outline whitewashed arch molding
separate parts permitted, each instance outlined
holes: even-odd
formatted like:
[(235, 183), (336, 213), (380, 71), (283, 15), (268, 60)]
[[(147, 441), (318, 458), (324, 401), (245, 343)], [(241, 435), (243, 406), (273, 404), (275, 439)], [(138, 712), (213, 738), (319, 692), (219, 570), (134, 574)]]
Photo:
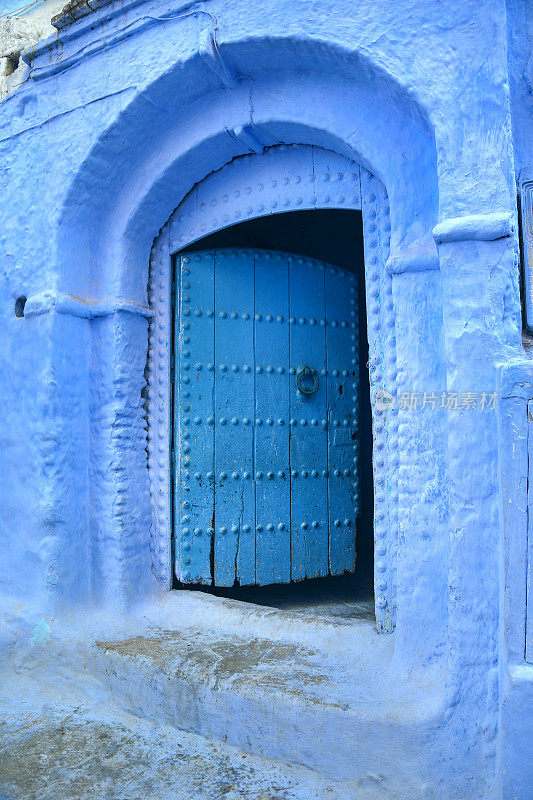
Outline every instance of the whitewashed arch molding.
[[(163, 586), (171, 588), (173, 569), (171, 547), (171, 466), (169, 457), (171, 442), (171, 388), (170, 384), (172, 261), (176, 252), (209, 234), (245, 220), (287, 211), (326, 208), (362, 209), (365, 240), (365, 263), (371, 383), (373, 390), (393, 386), (396, 378), (396, 362), (391, 273), (386, 268), (389, 253), (390, 227), (388, 199), (381, 182), (353, 161), (326, 149), (304, 145), (277, 145), (257, 154), (246, 155), (232, 161), (197, 184), (178, 206), (155, 240), (150, 259), (149, 300), (153, 315), (149, 332), (148, 391), (149, 470), (152, 511), (152, 559), (154, 573)], [(396, 608), (396, 563), (398, 528), (398, 492), (397, 488), (398, 450), (397, 414), (393, 409), (386, 412), (373, 406), (375, 519), (376, 557), (375, 562), (376, 613), (379, 629), (390, 630), (394, 627)]]
[[(66, 194), (57, 243), (61, 267), (59, 289), (75, 296), (118, 296), (144, 303), (147, 282), (147, 258), (154, 235), (192, 187), (235, 158), (278, 144), (300, 143), (328, 149), (360, 163), (383, 181), (390, 201), (392, 250), (403, 260), (430, 235), (437, 218), (436, 151), (432, 129), (415, 100), (382, 71), (381, 67), (332, 43), (319, 42), (304, 36), (293, 39), (257, 39), (218, 45), (226, 64), (240, 64), (230, 88), (213, 69), (206, 70), (203, 56), (185, 47), (186, 57), (137, 94), (93, 148)], [(73, 243), (85, 256), (83, 263), (72, 265)], [(273, 73), (269, 67), (273, 62), (279, 66)]]

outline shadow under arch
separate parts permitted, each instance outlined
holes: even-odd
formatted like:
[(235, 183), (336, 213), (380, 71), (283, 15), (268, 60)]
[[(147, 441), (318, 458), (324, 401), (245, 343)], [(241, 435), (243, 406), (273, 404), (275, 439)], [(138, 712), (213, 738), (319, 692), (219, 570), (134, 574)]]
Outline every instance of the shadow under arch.
[[(218, 46), (226, 71), (235, 76), (229, 89), (200, 51), (175, 66), (139, 93), (101, 137), (77, 173), (67, 193), (58, 230), (59, 290), (89, 299), (120, 298), (145, 303), (150, 249), (155, 235), (177, 205), (196, 183), (238, 156), (281, 143), (317, 145), (359, 162), (383, 182), (389, 197), (391, 212), (391, 248), (406, 246), (425, 237), (435, 224), (438, 200), (435, 140), (426, 116), (410, 95), (378, 66), (337, 45), (303, 37), (296, 40), (289, 38), (249, 39)], [(85, 254), (76, 267), (72, 265), (72, 251)]]

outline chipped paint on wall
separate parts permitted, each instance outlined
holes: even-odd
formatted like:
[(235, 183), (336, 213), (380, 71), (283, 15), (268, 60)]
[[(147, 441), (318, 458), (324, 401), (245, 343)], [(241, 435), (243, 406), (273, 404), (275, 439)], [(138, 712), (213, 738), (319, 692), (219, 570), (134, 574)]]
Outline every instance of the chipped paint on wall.
[(52, 25), (52, 18), (60, 12), (64, 5), (64, 0), (37, 0), (37, 2), (22, 3), (3, 0), (0, 4), (0, 98), (17, 89), (28, 79), (29, 70), (28, 66), (21, 57), (22, 51), (31, 51), (38, 42), (55, 34), (56, 30)]

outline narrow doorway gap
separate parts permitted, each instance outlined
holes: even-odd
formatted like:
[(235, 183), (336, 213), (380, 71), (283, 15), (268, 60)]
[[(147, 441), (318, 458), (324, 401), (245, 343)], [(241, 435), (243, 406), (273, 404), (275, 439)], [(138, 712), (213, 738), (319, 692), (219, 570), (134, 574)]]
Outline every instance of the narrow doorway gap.
[[(178, 295), (181, 286), (177, 278), (175, 264), (176, 260), (172, 258), (171, 297), (170, 358), (170, 409), (176, 409), (176, 363), (177, 310), (180, 306), (180, 299)], [(170, 516), (171, 536), (170, 553), (173, 576), (176, 561), (176, 538), (175, 534), (176, 522), (176, 493), (178, 489), (178, 482), (176, 478), (176, 471), (177, 459), (175, 450), (176, 440), (176, 415), (172, 412), (170, 416), (170, 454), (171, 476), (170, 505)]]

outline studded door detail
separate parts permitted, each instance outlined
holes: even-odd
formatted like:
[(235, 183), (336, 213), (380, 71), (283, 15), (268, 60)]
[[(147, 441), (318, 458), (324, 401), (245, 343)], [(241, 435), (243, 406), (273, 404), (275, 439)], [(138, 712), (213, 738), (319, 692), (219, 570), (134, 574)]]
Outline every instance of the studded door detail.
[(180, 257), (176, 265), (178, 280), (176, 339), (174, 450), (176, 454), (175, 541), (176, 573), (179, 581), (223, 586), (280, 583), (354, 570), (355, 564), (355, 540), (357, 512), (358, 384), (357, 291), (353, 274), (320, 262), (276, 252), (234, 249), (198, 253)]

